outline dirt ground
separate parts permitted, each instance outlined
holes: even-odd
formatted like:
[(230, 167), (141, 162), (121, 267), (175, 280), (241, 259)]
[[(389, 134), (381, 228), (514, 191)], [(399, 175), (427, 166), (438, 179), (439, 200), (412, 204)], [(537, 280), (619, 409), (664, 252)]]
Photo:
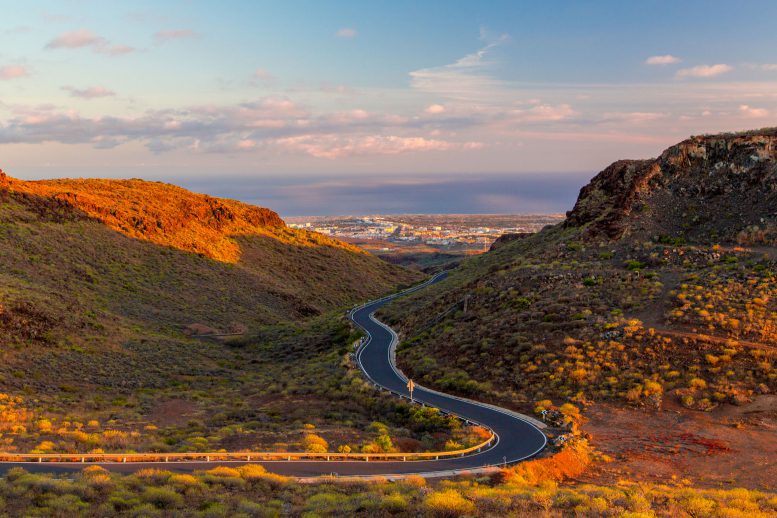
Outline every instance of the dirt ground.
[(612, 483), (624, 478), (671, 484), (687, 480), (698, 486), (714, 488), (739, 487), (777, 491), (777, 395), (763, 395), (748, 405), (740, 406), (723, 405), (710, 412), (691, 411), (669, 403), (661, 412), (623, 408), (602, 404), (591, 407), (585, 412), (588, 422), (583, 425), (583, 430), (592, 436), (591, 442), (597, 450), (612, 458), (612, 462), (600, 462), (580, 478), (581, 482)]

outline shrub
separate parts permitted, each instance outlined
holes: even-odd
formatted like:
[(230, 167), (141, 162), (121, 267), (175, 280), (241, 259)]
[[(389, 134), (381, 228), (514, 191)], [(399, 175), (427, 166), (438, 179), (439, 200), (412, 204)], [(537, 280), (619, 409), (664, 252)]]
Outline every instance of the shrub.
[(403, 512), (407, 510), (409, 505), (407, 499), (402, 495), (398, 493), (391, 493), (385, 496), (384, 496), (381, 502), (381, 507), (390, 513), (399, 513)]
[(328, 450), (328, 445), (327, 441), (323, 438), (315, 434), (306, 434), (303, 440), (303, 447), (306, 452), (317, 453), (326, 453)]
[(441, 491), (434, 492), (426, 496), (424, 503), (425, 508), (434, 516), (442, 518), (452, 518), (475, 513), (475, 507), (474, 503), (464, 498), (455, 488)]
[(174, 490), (174, 489), (166, 487), (147, 487), (143, 493), (143, 499), (147, 502), (152, 504), (159, 509), (171, 509), (181, 507), (183, 504), (183, 497)]
[(267, 473), (265, 468), (263, 466), (255, 464), (246, 464), (248, 465), (243, 465), (237, 468), (237, 470), (242, 478), (248, 481), (253, 480), (259, 479)]

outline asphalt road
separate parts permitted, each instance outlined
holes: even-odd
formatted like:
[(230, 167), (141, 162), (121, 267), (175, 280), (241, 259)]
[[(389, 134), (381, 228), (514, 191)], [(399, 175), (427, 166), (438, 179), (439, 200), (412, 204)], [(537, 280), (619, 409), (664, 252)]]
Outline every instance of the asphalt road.
[[(460, 457), (435, 460), (399, 461), (331, 461), (305, 460), (283, 461), (252, 461), (251, 464), (261, 464), (269, 471), (287, 476), (306, 477), (336, 474), (340, 476), (383, 476), (413, 474), (427, 474), (456, 471), (468, 471), (520, 461), (534, 456), (544, 448), (547, 442), (545, 435), (533, 424), (505, 410), (433, 391), (416, 384), (413, 395), (415, 401), (435, 407), (491, 429), (497, 436), (494, 446), (481, 452)], [(358, 351), (357, 360), (368, 378), (385, 390), (408, 397), (407, 380), (391, 361), (391, 351), (395, 336), (391, 329), (374, 318), (373, 313), (380, 307), (398, 295), (374, 301), (351, 312), (351, 319), (368, 334), (367, 342)], [(180, 472), (209, 469), (217, 465), (239, 465), (249, 463), (242, 461), (197, 462), (168, 462), (94, 463), (114, 472), (132, 472), (145, 468), (157, 468)], [(82, 470), (86, 465), (81, 463), (67, 463), (1, 462), (0, 473), (16, 465), (34, 472), (64, 472)], [(429, 284), (444, 280), (444, 274), (433, 279)]]

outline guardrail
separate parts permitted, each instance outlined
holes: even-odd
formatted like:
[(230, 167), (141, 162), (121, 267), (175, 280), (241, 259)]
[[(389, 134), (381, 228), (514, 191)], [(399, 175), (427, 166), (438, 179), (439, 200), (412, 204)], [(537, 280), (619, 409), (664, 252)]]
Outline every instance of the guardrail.
[(46, 454), (24, 453), (8, 453), (0, 452), (0, 462), (29, 462), (123, 463), (154, 462), (162, 463), (171, 462), (212, 462), (223, 461), (242, 462), (310, 460), (341, 461), (375, 461), (396, 460), (407, 461), (458, 457), (487, 448), (494, 441), (495, 437), (492, 433), (488, 440), (468, 448), (450, 451), (428, 452), (360, 453), (318, 452), (248, 452), (166, 453), (118, 453), (114, 454), (98, 453), (50, 453)]

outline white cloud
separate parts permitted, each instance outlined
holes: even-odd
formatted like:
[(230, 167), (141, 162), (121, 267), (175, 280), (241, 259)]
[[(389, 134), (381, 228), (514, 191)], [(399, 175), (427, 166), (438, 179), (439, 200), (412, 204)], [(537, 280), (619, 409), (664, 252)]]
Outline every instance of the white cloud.
[(645, 60), (645, 64), (652, 65), (667, 65), (679, 63), (681, 59), (677, 57), (670, 54), (662, 55), (651, 56)]
[(763, 118), (769, 116), (769, 111), (765, 109), (752, 107), (744, 104), (739, 106), (739, 112), (744, 116), (748, 118)]
[(354, 28), (350, 28), (346, 27), (347, 28), (342, 28), (338, 30), (335, 34), (338, 38), (342, 38), (349, 39), (353, 38), (357, 36), (357, 32)]
[(115, 96), (115, 92), (101, 86), (94, 86), (82, 89), (67, 86), (62, 89), (68, 91), (69, 91), (71, 96), (86, 99), (93, 99), (105, 97)]
[(6, 66), (0, 67), (0, 80), (8, 80), (22, 78), (30, 75), (29, 71), (26, 67), (19, 65), (8, 65)]
[(453, 63), (441, 66), (417, 70), (410, 72), (411, 80), (411, 85), (414, 89), (456, 100), (470, 102), (482, 100), (486, 97), (490, 97), (493, 92), (505, 86), (503, 82), (493, 77), (490, 73), (494, 63), (487, 59), (490, 51), (509, 40), (507, 36), (503, 36), (475, 52), (464, 56)]
[(721, 75), (729, 72), (733, 70), (732, 66), (725, 64), (716, 64), (712, 65), (701, 65), (689, 68), (679, 70), (676, 74), (676, 78), (709, 78)]
[(430, 104), (425, 110), (426, 113), (431, 114), (440, 114), (445, 112), (446, 110), (445, 106), (440, 104)]
[(764, 71), (777, 71), (777, 64), (773, 64), (769, 63), (770, 64), (760, 64), (759, 68)]

